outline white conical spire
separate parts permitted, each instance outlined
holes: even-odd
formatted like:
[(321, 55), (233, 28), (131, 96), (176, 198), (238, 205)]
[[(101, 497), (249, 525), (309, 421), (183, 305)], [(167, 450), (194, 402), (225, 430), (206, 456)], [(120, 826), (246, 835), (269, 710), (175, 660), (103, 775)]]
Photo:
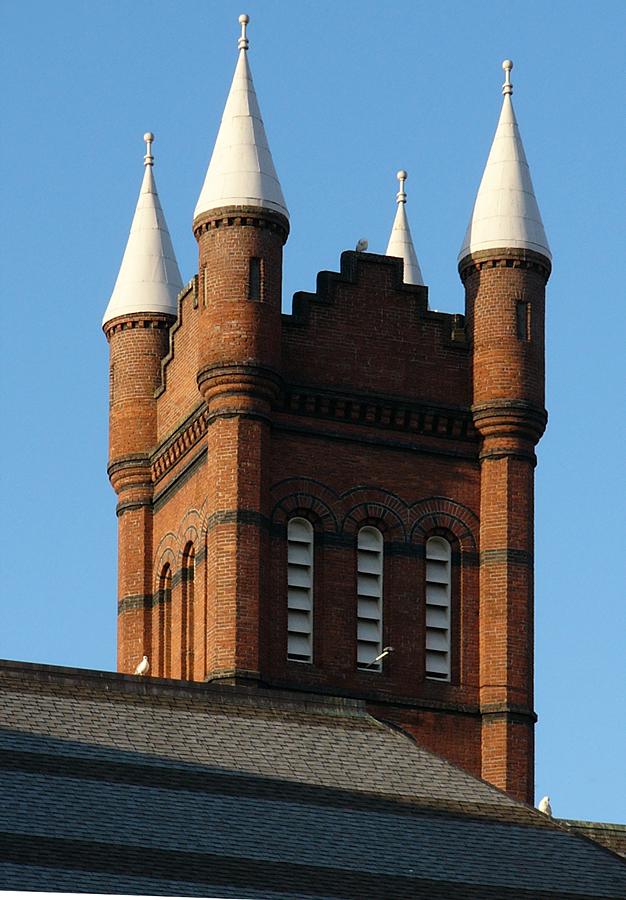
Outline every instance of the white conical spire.
[(509, 59), (502, 63), (505, 74), (503, 106), (490, 152), (459, 256), (459, 261), (470, 253), (499, 248), (522, 248), (532, 250), (542, 254), (550, 259), (551, 255), (534, 191), (530, 173), (511, 99), (512, 89), (510, 74), (513, 64)]
[(125, 251), (115, 286), (103, 319), (103, 325), (117, 316), (139, 313), (157, 313), (177, 316), (177, 296), (182, 288), (182, 281), (164, 215), (160, 203), (152, 170), (154, 158), (151, 154), (151, 145), (155, 136), (151, 133), (145, 133), (146, 153), (144, 158), (145, 172)]
[(397, 202), (397, 210), (386, 251), (386, 256), (401, 257), (404, 261), (404, 274), (403, 279), (405, 284), (425, 285), (415, 251), (406, 212), (406, 194), (404, 186), (408, 176), (406, 170), (401, 170), (396, 174), (400, 185), (400, 189), (396, 196)]
[(201, 192), (194, 213), (194, 218), (213, 209), (230, 206), (250, 206), (261, 207), (279, 212), (288, 218), (288, 211), (269, 148), (247, 58), (248, 42), (245, 30), (250, 18), (242, 14), (238, 19), (243, 29), (239, 41), (239, 56), (215, 145)]

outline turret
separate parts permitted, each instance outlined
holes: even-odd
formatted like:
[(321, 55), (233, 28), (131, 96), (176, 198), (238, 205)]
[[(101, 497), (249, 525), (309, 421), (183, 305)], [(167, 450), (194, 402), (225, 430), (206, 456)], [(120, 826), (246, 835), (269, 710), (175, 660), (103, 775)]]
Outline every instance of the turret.
[(282, 249), (289, 231), (288, 212), (268, 144), (248, 60), (247, 15), (241, 15), (238, 60), (210, 163), (194, 214), (193, 230), (199, 245), (199, 299), (202, 320), (197, 382), (208, 407), (208, 460), (207, 501), (215, 524), (208, 541), (207, 588), (211, 601), (208, 625), (208, 678), (257, 679), (260, 668), (260, 622), (266, 590), (267, 535), (270, 425), (272, 406), (280, 387)]
[(511, 60), (504, 60), (504, 98), (500, 118), (459, 257), (459, 272), (466, 289), (466, 315), (472, 346), (472, 415), (481, 438), (480, 615), (480, 699), (483, 716), (483, 777), (527, 801), (533, 801), (533, 550), (533, 491), (534, 447), (545, 429), (544, 388), (544, 289), (552, 267), (550, 254), (512, 104)]
[(119, 578), (119, 615), (118, 666), (121, 671), (133, 671), (149, 643), (146, 633), (145, 599), (151, 593), (151, 477), (149, 455), (156, 442), (156, 406), (155, 391), (159, 384), (161, 361), (167, 350), (169, 327), (176, 318), (176, 300), (182, 282), (155, 184), (151, 149), (154, 136), (147, 132), (144, 177), (118, 277), (103, 319), (103, 328), (110, 347), (110, 410), (109, 477), (118, 496)]
[(386, 251), (386, 256), (400, 257), (404, 263), (404, 275), (403, 279), (406, 284), (425, 285), (415, 250), (406, 211), (407, 195), (405, 189), (405, 185), (408, 175), (404, 169), (397, 172), (397, 178), (399, 182), (399, 190), (396, 196), (397, 209)]
[(289, 215), (271, 155), (248, 61), (247, 15), (241, 15), (238, 59), (212, 156), (194, 214), (193, 230), (199, 245), (200, 301), (205, 310), (202, 348), (199, 361), (198, 383), (202, 393), (209, 397), (213, 390), (216, 368), (222, 373), (225, 367), (234, 367), (244, 379), (251, 375), (268, 380), (264, 389), (271, 394), (280, 362), (282, 251), (289, 229)]

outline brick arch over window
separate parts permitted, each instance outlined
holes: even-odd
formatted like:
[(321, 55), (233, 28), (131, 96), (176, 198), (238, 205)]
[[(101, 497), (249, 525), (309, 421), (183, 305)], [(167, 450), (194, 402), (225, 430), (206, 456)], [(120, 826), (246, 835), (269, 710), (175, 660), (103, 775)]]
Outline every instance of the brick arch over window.
[(334, 533), (339, 530), (337, 513), (338, 497), (333, 491), (320, 482), (311, 479), (289, 478), (275, 485), (271, 490), (274, 501), (274, 506), (272, 512), (272, 524), (286, 527), (288, 520), (296, 516), (301, 516), (308, 519), (321, 531)]
[[(417, 588), (424, 605), (424, 634), (425, 674), (429, 684), (438, 689), (445, 688), (445, 682), (456, 684), (467, 684), (473, 681), (478, 665), (479, 628), (477, 551), (479, 528), (479, 519), (472, 510), (447, 497), (432, 497), (420, 500), (411, 507), (411, 541), (413, 545), (421, 545), (425, 553)], [(451, 553), (449, 621), (448, 628), (449, 653), (446, 677), (439, 686), (427, 675), (426, 661), (428, 623), (427, 568), (427, 541), (434, 537), (442, 537), (450, 546)]]
[(182, 551), (178, 535), (172, 532), (167, 532), (161, 539), (156, 549), (153, 562), (154, 584), (155, 591), (157, 591), (159, 575), (163, 565), (168, 562), (172, 568), (173, 573), (177, 569)]
[(380, 529), (386, 541), (405, 542), (407, 533), (408, 509), (406, 503), (394, 494), (375, 487), (360, 486), (344, 494), (341, 499), (343, 510), (342, 531), (348, 534), (356, 535), (359, 529), (366, 525), (372, 525)]
[(446, 497), (433, 497), (423, 499), (412, 505), (409, 512), (411, 525), (410, 532), (412, 542), (422, 541), (431, 536), (437, 534), (450, 538), (457, 543), (462, 553), (475, 553), (478, 545), (479, 519), (470, 509)]
[(197, 554), (198, 549), (202, 542), (202, 538), (206, 527), (206, 523), (200, 511), (194, 508), (186, 512), (180, 524), (178, 531), (179, 535), (180, 559), (182, 560), (183, 555), (189, 542), (193, 543)]

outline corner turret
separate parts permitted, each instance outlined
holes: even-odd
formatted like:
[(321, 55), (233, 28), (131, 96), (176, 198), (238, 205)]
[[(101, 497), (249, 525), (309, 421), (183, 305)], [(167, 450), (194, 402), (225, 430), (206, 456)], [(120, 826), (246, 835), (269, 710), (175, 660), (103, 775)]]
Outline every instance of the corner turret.
[(109, 477), (117, 495), (119, 557), (118, 580), (118, 669), (123, 672), (132, 672), (150, 644), (144, 598), (151, 594), (152, 489), (150, 455), (157, 439), (157, 416), (155, 392), (160, 382), (161, 361), (167, 351), (169, 330), (176, 317), (176, 300), (182, 282), (153, 177), (152, 133), (147, 133), (144, 177), (120, 271), (104, 317), (103, 327), (110, 349)]
[(547, 416), (544, 406), (544, 322), (545, 288), (551, 269), (550, 254), (512, 104), (511, 60), (505, 60), (502, 111), (459, 258), (459, 272), (466, 291), (466, 315), (472, 354), (472, 417), (481, 439), (480, 574), (480, 705), (482, 716), (482, 777), (527, 802), (533, 801), (534, 736), (533, 685), (533, 523), (535, 447), (545, 428)]
[(201, 320), (197, 383), (208, 409), (208, 461), (207, 500), (216, 522), (208, 553), (208, 592), (212, 599), (208, 636), (208, 678), (258, 679), (260, 664), (260, 604), (266, 601), (268, 536), (263, 524), (269, 514), (268, 475), (271, 414), (280, 391), (282, 250), (289, 231), (288, 213), (267, 140), (248, 61), (247, 15), (240, 15), (239, 56), (214, 149), (194, 215), (193, 230), (199, 246), (199, 300)]

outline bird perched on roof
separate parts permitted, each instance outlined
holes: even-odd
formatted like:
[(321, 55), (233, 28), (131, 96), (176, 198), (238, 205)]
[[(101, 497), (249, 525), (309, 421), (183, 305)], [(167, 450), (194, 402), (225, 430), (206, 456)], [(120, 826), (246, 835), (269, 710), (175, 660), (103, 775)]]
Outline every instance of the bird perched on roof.
[(552, 810), (549, 796), (545, 795), (541, 800), (538, 805), (538, 810), (548, 816), (552, 817)]
[(142, 659), (136, 667), (134, 673), (136, 675), (143, 676), (147, 674), (150, 668), (148, 658), (145, 654)]
[(357, 243), (355, 248), (356, 252), (365, 252), (368, 248), (368, 239), (360, 239)]

